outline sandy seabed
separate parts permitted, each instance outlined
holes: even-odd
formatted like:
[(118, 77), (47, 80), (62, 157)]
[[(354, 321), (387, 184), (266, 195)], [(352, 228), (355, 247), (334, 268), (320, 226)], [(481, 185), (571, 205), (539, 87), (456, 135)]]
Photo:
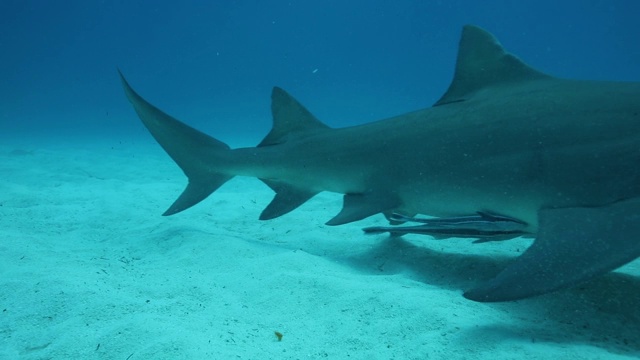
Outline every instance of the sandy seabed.
[(626, 359), (640, 356), (640, 261), (636, 261), (619, 270), (573, 289), (517, 302), (493, 304), (472, 303), (461, 296), (462, 291), (494, 275), (530, 244), (524, 239), (482, 244), (460, 239), (440, 240), (411, 235), (401, 239), (363, 235), (361, 227), (384, 224), (381, 215), (336, 228), (322, 225), (340, 210), (341, 196), (324, 192), (290, 214), (267, 222), (256, 220), (274, 194), (257, 179), (235, 178), (198, 206), (171, 217), (159, 216), (181, 192), (187, 179), (151, 138), (138, 140), (101, 139), (84, 143), (35, 139), (1, 140), (0, 145), (0, 359), (480, 359)]

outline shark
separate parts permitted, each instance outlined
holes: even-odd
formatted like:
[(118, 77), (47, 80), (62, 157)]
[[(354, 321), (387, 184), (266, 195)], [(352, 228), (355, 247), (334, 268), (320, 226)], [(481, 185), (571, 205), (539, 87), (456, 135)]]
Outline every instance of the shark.
[[(150, 133), (187, 176), (189, 184), (163, 215), (174, 215), (199, 203), (234, 176), (258, 177), (276, 193), (259, 217), (262, 221), (277, 218), (292, 211), (323, 190), (343, 194), (343, 208), (325, 224), (334, 226), (353, 222), (383, 213), (392, 225), (369, 230), (373, 232), (421, 233), (441, 236), (496, 237), (497, 241), (524, 235), (534, 239), (530, 246), (495, 276), (462, 293), (472, 301), (495, 302), (519, 300), (568, 288), (616, 269), (640, 256), (640, 82), (589, 81), (559, 78), (537, 70), (506, 50), (490, 32), (469, 24), (462, 31), (453, 79), (445, 94), (430, 107), (379, 121), (343, 128), (331, 128), (316, 118), (310, 111), (283, 89), (274, 86), (271, 96), (272, 129), (256, 147), (233, 148), (167, 114), (138, 95), (118, 69), (127, 98)], [(402, 222), (417, 221), (423, 224), (403, 231)], [(432, 221), (416, 219), (417, 214), (433, 217)]]

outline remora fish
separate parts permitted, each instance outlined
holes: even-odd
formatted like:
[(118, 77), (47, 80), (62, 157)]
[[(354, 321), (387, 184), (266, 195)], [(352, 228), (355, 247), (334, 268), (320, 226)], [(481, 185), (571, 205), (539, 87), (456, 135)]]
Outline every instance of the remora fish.
[(363, 125), (338, 129), (328, 128), (281, 88), (274, 88), (272, 94), (273, 128), (257, 147), (235, 149), (169, 116), (143, 99), (122, 79), (126, 94), (144, 124), (159, 143), (184, 171), (189, 181), (183, 193), (163, 215), (172, 215), (197, 204), (235, 175), (258, 177), (277, 193), (259, 217), (263, 220), (279, 217), (295, 209), (319, 192), (330, 191), (344, 194), (343, 209), (326, 224), (338, 225), (356, 221), (378, 213), (412, 215), (419, 214), (456, 219), (480, 212), (496, 214), (527, 226), (518, 230), (536, 237), (529, 249), (493, 279), (465, 293), (465, 297), (478, 301), (505, 301), (529, 297), (571, 286), (612, 270), (640, 256), (640, 83), (581, 81), (556, 78), (537, 71), (506, 51), (491, 34), (475, 26), (465, 26), (462, 34), (454, 79), (445, 94), (430, 108)]

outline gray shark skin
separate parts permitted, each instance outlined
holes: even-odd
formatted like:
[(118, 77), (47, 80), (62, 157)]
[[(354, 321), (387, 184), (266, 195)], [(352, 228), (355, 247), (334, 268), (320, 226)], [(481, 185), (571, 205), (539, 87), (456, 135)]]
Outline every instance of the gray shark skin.
[(353, 127), (334, 129), (322, 123), (285, 91), (276, 87), (272, 93), (273, 129), (257, 147), (235, 149), (169, 116), (140, 97), (122, 77), (125, 93), (144, 124), (158, 142), (182, 169), (188, 178), (187, 188), (163, 215), (172, 215), (197, 204), (235, 175), (258, 177), (275, 191), (276, 195), (260, 216), (261, 220), (276, 218), (290, 212), (322, 190), (344, 194), (343, 209), (326, 224), (337, 225), (353, 222), (379, 213), (447, 217), (466, 216), (480, 211), (502, 215), (528, 224), (523, 230), (536, 238), (530, 248), (494, 278), (463, 295), (469, 299), (484, 302), (518, 300), (572, 286), (614, 269), (640, 256), (640, 83), (581, 81), (556, 78), (537, 71), (506, 51), (491, 34), (475, 26), (464, 26), (454, 77), (448, 90), (434, 106), (388, 119)]

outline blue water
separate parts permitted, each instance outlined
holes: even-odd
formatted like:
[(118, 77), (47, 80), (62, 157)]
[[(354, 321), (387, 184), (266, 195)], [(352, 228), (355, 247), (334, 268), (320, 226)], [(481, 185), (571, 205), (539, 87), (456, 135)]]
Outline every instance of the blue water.
[[(445, 354), (445, 350), (504, 356), (545, 358), (545, 354), (575, 353), (577, 358), (595, 358), (601, 353), (633, 357), (638, 348), (638, 287), (635, 275), (618, 274), (584, 291), (580, 287), (539, 302), (516, 302), (488, 307), (451, 296), (451, 287), (485, 276), (482, 264), (503, 259), (465, 254), (452, 258), (459, 243), (429, 243), (424, 247), (363, 239), (357, 224), (347, 236), (319, 225), (339, 210), (339, 198), (327, 198), (328, 207), (268, 224), (236, 217), (236, 211), (258, 215), (270, 196), (266, 188), (233, 187), (181, 217), (160, 218), (187, 181), (167, 156), (154, 143), (124, 95), (116, 69), (120, 69), (140, 95), (176, 117), (226, 143), (257, 144), (271, 128), (270, 93), (273, 85), (285, 88), (321, 120), (334, 127), (360, 124), (431, 106), (445, 91), (451, 82), (462, 25), (475, 24), (493, 33), (508, 50), (541, 71), (560, 77), (601, 80), (640, 81), (640, 0), (523, 0), (440, 0), (196, 1), (0, 0), (0, 174), (3, 178), (0, 202), (1, 308), (0, 357), (15, 353), (29, 359), (67, 357), (143, 358), (146, 353), (173, 359), (175, 354), (220, 354), (243, 353), (225, 338), (249, 339), (249, 350), (270, 346), (268, 354), (284, 354), (270, 329), (290, 328), (285, 338), (306, 346), (288, 347), (290, 358), (308, 358), (343, 348), (355, 354), (384, 351), (388, 354)], [(316, 252), (335, 266), (327, 248), (343, 250), (364, 268), (396, 280), (326, 274), (308, 262)], [(393, 271), (394, 256), (407, 263), (424, 288), (406, 285), (412, 276)], [(521, 251), (519, 243), (485, 244), (489, 255), (498, 248), (511, 255)], [(277, 252), (291, 250), (280, 264), (252, 247)], [(321, 230), (321, 235), (301, 236), (300, 223), (312, 219), (311, 232)], [(304, 321), (331, 318), (306, 334)], [(296, 274), (309, 267), (309, 275), (277, 277), (286, 266)], [(70, 149), (42, 146), (36, 142), (43, 139)], [(331, 291), (305, 292), (320, 285)], [(86, 141), (96, 141), (96, 146), (85, 151)], [(433, 293), (433, 286), (443, 289), (445, 296)], [(209, 323), (207, 317), (225, 320)]]
[(272, 85), (282, 86), (307, 106), (318, 118), (335, 127), (367, 122), (430, 106), (446, 90), (452, 74), (461, 27), (470, 22), (493, 32), (507, 49), (541, 70), (562, 77), (640, 81), (640, 2), (632, 0), (608, 1), (406, 1), (338, 0), (320, 1), (63, 1), (4, 0), (0, 2), (0, 133), (13, 137), (31, 136), (147, 136), (122, 92), (115, 68), (120, 68), (140, 94), (177, 117), (223, 140), (229, 137), (259, 141), (270, 128), (269, 96)]

